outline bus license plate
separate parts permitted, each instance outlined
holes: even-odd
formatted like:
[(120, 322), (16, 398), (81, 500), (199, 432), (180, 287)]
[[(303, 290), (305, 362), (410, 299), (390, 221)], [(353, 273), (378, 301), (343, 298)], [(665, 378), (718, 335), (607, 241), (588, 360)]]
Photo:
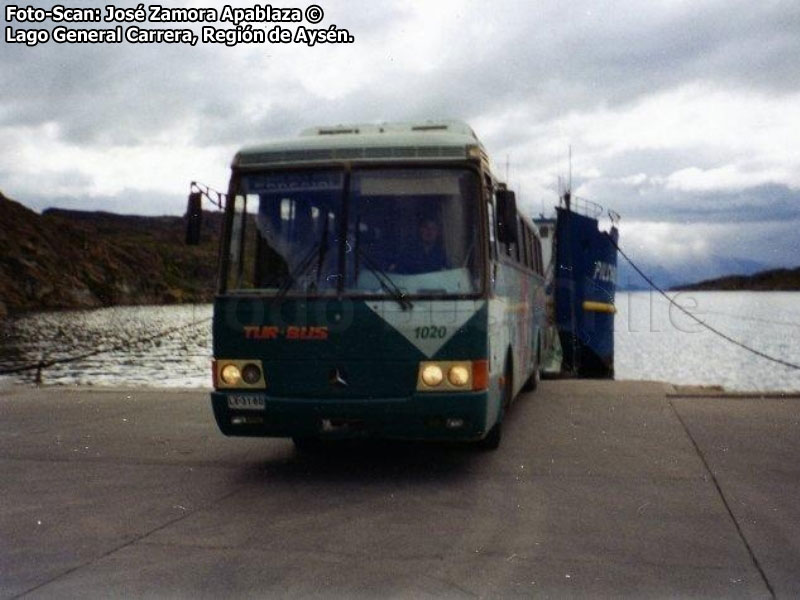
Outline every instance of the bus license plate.
[(229, 395), (227, 399), (228, 409), (249, 410), (263, 410), (265, 407), (265, 399), (263, 396), (255, 395)]

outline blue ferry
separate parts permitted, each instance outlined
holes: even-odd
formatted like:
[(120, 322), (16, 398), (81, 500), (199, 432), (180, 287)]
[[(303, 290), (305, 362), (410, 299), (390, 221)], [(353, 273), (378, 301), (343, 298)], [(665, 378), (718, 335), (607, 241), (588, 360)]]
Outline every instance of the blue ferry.
[(618, 213), (607, 211), (611, 223), (607, 231), (600, 228), (599, 219), (606, 211), (599, 204), (573, 196), (568, 190), (562, 195), (554, 218), (534, 218), (543, 246), (543, 258), (547, 266), (548, 336), (546, 347), (550, 348), (550, 355), (544, 359), (544, 374), (573, 377), (614, 378), (614, 322), (617, 273)]

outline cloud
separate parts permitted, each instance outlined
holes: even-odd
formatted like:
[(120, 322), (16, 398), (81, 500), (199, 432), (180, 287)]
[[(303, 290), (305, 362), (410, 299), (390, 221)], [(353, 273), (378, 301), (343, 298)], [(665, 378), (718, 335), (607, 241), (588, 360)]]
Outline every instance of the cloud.
[[(114, 206), (143, 211), (182, 213), (184, 190), (193, 178), (224, 189), (230, 160), (239, 146), (290, 136), (311, 125), (457, 117), (469, 121), (496, 161), (495, 169), (519, 191), (520, 205), (530, 212), (548, 211), (557, 199), (559, 177), (568, 177), (567, 152), (571, 145), (574, 191), (622, 213), (624, 223), (648, 223), (640, 228), (665, 252), (683, 256), (724, 250), (724, 236), (707, 233), (725, 222), (753, 224), (749, 231), (772, 237), (779, 221), (796, 223), (800, 170), (794, 131), (800, 131), (800, 77), (793, 57), (800, 55), (800, 4), (784, 1), (756, 4), (742, 1), (668, 2), (537, 2), (417, 1), (352, 2), (325, 0), (325, 26), (334, 23), (353, 32), (355, 44), (309, 48), (295, 45), (238, 46), (122, 45), (20, 46), (6, 43), (0, 56), (0, 137), (0, 190), (35, 207), (64, 203), (93, 209)], [(104, 7), (106, 1), (90, 0), (81, 5)], [(173, 5), (208, 6), (200, 0)], [(35, 0), (33, 5), (50, 6), (51, 1)], [(252, 2), (237, 0), (235, 6), (252, 6)]]
[[(645, 96), (697, 80), (735, 86), (757, 87), (770, 94), (796, 91), (800, 83), (788, 57), (800, 49), (800, 40), (794, 35), (798, 12), (790, 3), (756, 7), (749, 3), (705, 3), (698, 7), (671, 3), (643, 8), (640, 3), (624, 2), (599, 8), (594, 2), (554, 3), (505, 2), (488, 9), (482, 2), (348, 3), (326, 3), (326, 18), (352, 30), (358, 41), (352, 45), (305, 48), (292, 45), (236, 48), (132, 45), (8, 47), (0, 62), (7, 75), (3, 103), (6, 123), (35, 125), (46, 119), (60, 121), (62, 135), (73, 141), (118, 144), (146, 143), (150, 136), (178, 125), (225, 97), (226, 116), (217, 114), (209, 121), (239, 120), (260, 123), (277, 107), (294, 107), (304, 117), (357, 112), (369, 119), (458, 115), (471, 118), (503, 111), (523, 103), (535, 117), (547, 119), (589, 109), (627, 105)], [(276, 119), (262, 133), (288, 133)], [(84, 4), (103, 6), (99, 1)]]
[(619, 179), (598, 179), (583, 185), (584, 195), (622, 214), (626, 219), (637, 220), (645, 219), (662, 222), (727, 223), (763, 222), (800, 219), (800, 190), (777, 184), (764, 184), (742, 189), (720, 190), (696, 190), (692, 191), (674, 190), (668, 187), (668, 182), (661, 178), (651, 178), (641, 173), (636, 175)]
[(767, 221), (743, 225), (739, 223), (715, 223), (635, 221), (622, 221), (620, 225), (620, 247), (635, 261), (641, 264), (659, 265), (676, 270), (681, 265), (693, 264), (698, 267), (710, 259), (726, 257), (750, 261), (768, 266), (797, 265), (797, 258), (800, 254), (800, 241), (795, 233), (800, 225), (800, 217), (789, 221)]
[(704, 170), (696, 167), (691, 167), (674, 172), (666, 178), (666, 188), (688, 191), (737, 190), (769, 183), (776, 181), (792, 180), (792, 173), (775, 168), (760, 170), (743, 171), (735, 165), (729, 164), (717, 168)]

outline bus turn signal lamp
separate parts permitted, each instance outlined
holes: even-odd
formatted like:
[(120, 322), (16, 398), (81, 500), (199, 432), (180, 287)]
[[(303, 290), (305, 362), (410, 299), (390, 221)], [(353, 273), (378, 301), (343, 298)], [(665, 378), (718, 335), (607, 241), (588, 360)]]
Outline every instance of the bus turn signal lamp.
[(218, 359), (213, 362), (213, 373), (214, 387), (220, 389), (228, 388), (231, 389), (262, 389), (266, 387), (265, 379), (262, 366), (260, 360), (233, 360)]
[(474, 361), (432, 361), (420, 362), (417, 385), (417, 391), (431, 392), (440, 391), (466, 391), (485, 390), (488, 386), (488, 362), (484, 359)]

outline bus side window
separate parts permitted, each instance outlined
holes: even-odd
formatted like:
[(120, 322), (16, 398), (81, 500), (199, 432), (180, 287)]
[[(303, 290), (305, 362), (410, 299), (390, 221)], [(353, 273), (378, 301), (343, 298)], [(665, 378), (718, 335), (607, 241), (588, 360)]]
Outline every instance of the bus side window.
[(525, 264), (529, 269), (533, 269), (533, 263), (531, 258), (532, 250), (532, 246), (531, 242), (532, 238), (530, 229), (525, 225)]
[(539, 250), (538, 254), (539, 258), (538, 261), (540, 273), (543, 275), (545, 274), (546, 265), (544, 265), (542, 252), (541, 245), (539, 245)]
[(519, 246), (521, 241), (519, 233), (519, 217), (518, 215), (515, 224), (517, 228), (517, 241), (513, 244), (509, 244), (509, 248), (511, 258), (515, 262), (519, 262)]
[(490, 199), (487, 203), (488, 230), (489, 238), (489, 255), (492, 260), (497, 258), (496, 222), (495, 217), (494, 204)]
[[(506, 243), (499, 240), (498, 237), (497, 246), (499, 255), (505, 255), (511, 257), (512, 255), (512, 248), (511, 244)], [(491, 204), (497, 207), (496, 196), (496, 188), (495, 190)], [(497, 224), (495, 221), (495, 227)]]
[(528, 258), (528, 264), (529, 268), (534, 269), (533, 254), (533, 245), (535, 237), (530, 228), (527, 228), (528, 250), (527, 256)]
[(544, 270), (543, 266), (542, 255), (541, 244), (538, 238), (534, 238), (535, 262), (536, 268), (536, 272), (540, 274), (540, 275), (544, 275)]
[(529, 267), (529, 262), (528, 258), (529, 246), (528, 232), (524, 222), (521, 221), (520, 233), (521, 235), (521, 242), (520, 246), (521, 254), (521, 264), (526, 267)]
[(536, 252), (536, 247), (538, 243), (538, 240), (533, 230), (529, 229), (530, 250), (529, 257), (530, 262), (530, 266), (533, 271), (537, 271)]

